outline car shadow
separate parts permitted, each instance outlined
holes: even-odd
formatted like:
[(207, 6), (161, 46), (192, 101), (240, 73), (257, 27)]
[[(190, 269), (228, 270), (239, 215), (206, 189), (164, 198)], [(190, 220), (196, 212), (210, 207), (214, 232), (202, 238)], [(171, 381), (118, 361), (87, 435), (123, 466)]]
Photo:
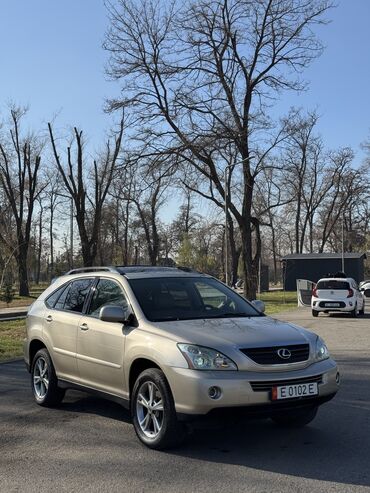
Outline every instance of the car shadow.
[(354, 318), (349, 314), (347, 313), (342, 313), (338, 312), (327, 314), (324, 315), (331, 317), (329, 318), (342, 318), (356, 320), (356, 318), (363, 319), (370, 319), (370, 313), (365, 311), (366, 312), (362, 315), (358, 315), (358, 317)]
[[(194, 429), (179, 448), (161, 453), (197, 460), (232, 465), (317, 480), (366, 486), (370, 486), (370, 472), (368, 466), (368, 458), (370, 454), (370, 443), (368, 439), (370, 428), (370, 392), (367, 378), (364, 371), (368, 369), (370, 362), (367, 358), (358, 364), (359, 375), (344, 371), (344, 377), (340, 394), (332, 401), (321, 407), (316, 418), (310, 425), (299, 429), (278, 427), (270, 420), (248, 420), (229, 423), (207, 429)], [(100, 415), (110, 419), (131, 423), (130, 415), (123, 407), (113, 402), (89, 396), (77, 391), (69, 391), (61, 407), (65, 411)], [(345, 368), (347, 364), (353, 365), (353, 360), (344, 360), (340, 364)]]
[(102, 398), (93, 396), (83, 392), (72, 390), (67, 390), (66, 395), (62, 403), (57, 407), (64, 411), (76, 413), (91, 414), (98, 415), (110, 419), (122, 421), (126, 423), (131, 423), (131, 419), (129, 411), (121, 405), (115, 402)]
[(277, 427), (271, 420), (249, 421), (234, 423), (217, 431), (198, 431), (193, 433), (184, 445), (172, 453), (196, 459), (235, 465), (266, 471), (311, 479), (355, 485), (370, 486), (370, 471), (368, 465), (370, 453), (370, 389), (368, 378), (370, 358), (357, 358), (354, 366), (354, 358), (341, 358), (342, 384), (338, 395), (331, 401), (321, 407), (315, 420), (308, 426), (298, 429)]

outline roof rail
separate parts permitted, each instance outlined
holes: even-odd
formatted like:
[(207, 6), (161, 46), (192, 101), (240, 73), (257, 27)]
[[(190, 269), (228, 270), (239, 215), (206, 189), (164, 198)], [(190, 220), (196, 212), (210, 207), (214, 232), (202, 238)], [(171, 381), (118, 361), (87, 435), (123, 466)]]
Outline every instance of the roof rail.
[(137, 272), (155, 271), (172, 270), (176, 270), (176, 267), (159, 266), (145, 265), (130, 265), (128, 266), (117, 266), (117, 271), (122, 274)]
[(95, 267), (85, 267), (73, 269), (67, 272), (65, 275), (70, 275), (79, 273), (100, 272), (102, 271), (118, 273), (118, 271), (115, 267), (109, 266), (97, 266)]

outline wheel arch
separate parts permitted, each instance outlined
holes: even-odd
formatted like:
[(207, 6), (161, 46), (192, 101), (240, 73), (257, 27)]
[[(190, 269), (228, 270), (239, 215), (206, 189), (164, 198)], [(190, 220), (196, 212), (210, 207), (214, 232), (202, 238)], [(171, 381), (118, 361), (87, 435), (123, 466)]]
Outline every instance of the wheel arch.
[[(160, 370), (165, 374), (162, 368), (154, 361), (150, 359), (142, 357), (139, 357), (133, 361), (130, 367), (129, 376), (129, 395), (131, 399), (131, 397), (133, 388), (135, 384), (136, 379), (141, 373), (147, 369), (152, 368), (156, 368)], [(165, 375), (166, 380), (168, 381)]]
[[(39, 339), (34, 339), (30, 342), (29, 347), (29, 363), (31, 368), (34, 357), (39, 350), (43, 348), (48, 349), (45, 343)], [(49, 354), (50, 356), (50, 352), (48, 350)]]

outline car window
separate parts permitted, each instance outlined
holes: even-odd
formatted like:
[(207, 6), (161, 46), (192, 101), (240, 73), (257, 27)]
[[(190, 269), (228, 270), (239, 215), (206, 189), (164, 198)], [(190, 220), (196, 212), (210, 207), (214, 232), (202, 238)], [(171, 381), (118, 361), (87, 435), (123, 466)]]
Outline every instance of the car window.
[(94, 291), (89, 308), (87, 312), (88, 315), (98, 318), (99, 317), (100, 309), (104, 306), (112, 305), (117, 306), (127, 307), (128, 303), (121, 287), (115, 282), (111, 280), (107, 279), (100, 279)]
[[(50, 297), (46, 298), (45, 303), (48, 308), (54, 308), (55, 305), (62, 293), (67, 291), (66, 287), (67, 289), (68, 284), (64, 284), (50, 295), (48, 296)], [(64, 300), (63, 303), (64, 305)]]
[(342, 290), (348, 290), (349, 288), (349, 284), (347, 281), (331, 280), (326, 280), (324, 281), (319, 281), (317, 285), (317, 289)]
[(58, 299), (54, 306), (54, 309), (63, 309), (68, 292), (69, 292), (70, 284), (68, 284), (68, 285), (64, 291), (62, 293)]
[(153, 321), (185, 320), (198, 319), (240, 317), (263, 316), (253, 306), (228, 287), (213, 278), (191, 278), (187, 277), (171, 278), (160, 278), (128, 279), (131, 287), (147, 319)]
[(195, 285), (204, 305), (207, 307), (208, 306), (216, 309), (223, 304), (227, 303), (227, 295), (219, 290), (215, 286), (211, 286), (203, 282), (196, 282)]
[[(89, 292), (91, 286), (93, 282), (93, 279), (79, 279), (71, 283), (69, 288), (66, 293), (64, 305), (59, 307), (65, 310), (79, 313), (83, 313), (82, 312), (86, 298)], [(60, 305), (63, 294), (56, 305)]]

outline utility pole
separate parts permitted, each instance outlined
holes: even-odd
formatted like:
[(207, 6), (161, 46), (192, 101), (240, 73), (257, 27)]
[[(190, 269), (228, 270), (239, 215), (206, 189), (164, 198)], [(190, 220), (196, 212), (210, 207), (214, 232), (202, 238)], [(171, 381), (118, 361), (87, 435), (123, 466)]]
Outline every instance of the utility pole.
[(345, 267), (344, 250), (344, 214), (343, 212), (342, 219), (342, 272), (345, 272)]
[(73, 269), (73, 251), (74, 247), (73, 242), (73, 215), (74, 209), (73, 204), (73, 200), (71, 197), (70, 216), (70, 241), (71, 259), (71, 269)]

